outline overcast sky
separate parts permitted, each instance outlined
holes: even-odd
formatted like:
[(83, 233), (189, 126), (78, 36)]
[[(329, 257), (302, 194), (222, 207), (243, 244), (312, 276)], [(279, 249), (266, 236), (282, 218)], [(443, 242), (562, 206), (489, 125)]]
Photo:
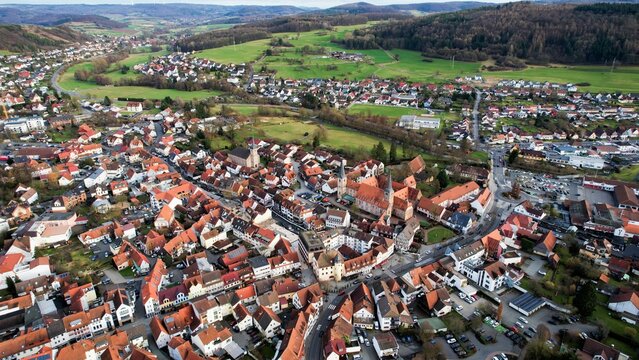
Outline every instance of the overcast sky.
[[(302, 7), (318, 7), (323, 8), (356, 2), (356, 0), (271, 0), (267, 1), (261, 0), (170, 0), (164, 1), (142, 0), (137, 0), (132, 3), (188, 3), (209, 4), (232, 5), (292, 5)], [(121, 0), (27, 0), (23, 1), (15, 0), (0, 0), (0, 4), (52, 4), (131, 4), (133, 1)], [(444, 0), (370, 0), (368, 2), (378, 5), (397, 4), (415, 3), (438, 2), (449, 2)], [(508, 2), (508, 0), (476, 0), (478, 1), (499, 3), (497, 2)]]

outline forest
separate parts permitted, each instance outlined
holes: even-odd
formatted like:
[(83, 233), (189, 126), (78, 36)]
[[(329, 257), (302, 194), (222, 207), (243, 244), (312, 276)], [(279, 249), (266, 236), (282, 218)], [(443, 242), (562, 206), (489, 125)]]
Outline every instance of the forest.
[(552, 62), (570, 64), (609, 64), (614, 61), (618, 64), (639, 64), (638, 10), (639, 4), (546, 5), (530, 3), (511, 3), (502, 5), (400, 20), (382, 23), (368, 29), (356, 31), (338, 42), (351, 49), (371, 49), (380, 46), (387, 49), (398, 48), (421, 51), (426, 56), (471, 61), (482, 61), (491, 58), (497, 60), (497, 65), (518, 67), (518, 59), (523, 59), (530, 64), (546, 64)]
[(60, 47), (71, 43), (85, 41), (90, 38), (65, 26), (51, 27), (42, 27), (27, 25), (0, 25), (0, 49), (3, 49), (15, 52), (35, 51)]

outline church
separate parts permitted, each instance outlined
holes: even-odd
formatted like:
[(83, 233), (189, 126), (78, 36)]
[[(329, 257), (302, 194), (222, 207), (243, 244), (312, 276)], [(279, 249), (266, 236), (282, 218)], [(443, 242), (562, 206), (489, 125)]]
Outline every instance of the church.
[(258, 153), (258, 147), (252, 144), (248, 148), (239, 147), (232, 150), (229, 154), (229, 160), (235, 164), (251, 168), (257, 168), (260, 163), (260, 157)]

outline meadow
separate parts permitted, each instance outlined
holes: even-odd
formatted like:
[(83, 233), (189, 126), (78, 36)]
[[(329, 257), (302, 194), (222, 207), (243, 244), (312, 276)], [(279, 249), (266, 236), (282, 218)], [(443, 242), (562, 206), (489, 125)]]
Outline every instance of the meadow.
[(196, 53), (196, 57), (207, 59), (220, 63), (228, 64), (233, 63), (237, 64), (241, 63), (245, 63), (257, 60), (261, 56), (263, 52), (269, 48), (270, 39), (263, 39), (254, 41), (211, 49), (204, 50)]
[[(253, 126), (245, 126), (236, 131), (236, 141), (241, 141), (252, 136), (264, 138), (274, 139), (281, 142), (305, 144), (311, 144), (313, 140), (313, 135), (320, 126), (318, 123), (311, 121), (305, 121), (288, 117), (259, 117)], [(321, 141), (321, 145), (333, 149), (351, 151), (370, 151), (372, 147), (382, 141), (386, 149), (390, 149), (390, 144), (387, 140), (383, 140), (374, 136), (360, 133), (354, 130), (327, 124), (322, 125), (326, 130), (326, 138)], [(211, 143), (211, 147), (215, 149), (223, 148), (230, 145), (229, 141), (225, 138), (219, 137), (215, 137)]]
[[(144, 63), (149, 61), (150, 58), (164, 55), (168, 53), (167, 51), (159, 51), (157, 52), (142, 52), (130, 54), (127, 58), (111, 65), (103, 75), (114, 81), (114, 82), (124, 78), (133, 78), (138, 75), (132, 69), (135, 65)], [(98, 87), (95, 83), (89, 81), (85, 82), (76, 80), (74, 77), (74, 73), (78, 70), (82, 70), (93, 71), (93, 65), (91, 61), (87, 61), (72, 65), (62, 73), (59, 79), (59, 85), (66, 90), (79, 91), (94, 89)], [(120, 71), (120, 67), (127, 65), (130, 69), (124, 74)]]
[[(276, 48), (280, 54), (263, 58), (258, 64), (276, 72), (278, 77), (298, 79), (307, 78), (346, 78), (356, 80), (373, 76), (384, 78), (396, 78), (419, 82), (444, 82), (459, 76), (480, 74), (491, 81), (502, 79), (521, 79), (535, 81), (548, 81), (560, 83), (590, 84), (579, 88), (590, 91), (607, 91), (636, 92), (639, 81), (639, 66), (619, 67), (611, 72), (608, 66), (532, 66), (523, 70), (490, 72), (481, 70), (482, 63), (457, 61), (453, 64), (450, 59), (425, 59), (419, 52), (399, 49), (387, 50), (378, 49), (368, 50), (346, 50), (339, 44), (331, 42), (331, 39), (341, 39), (355, 29), (373, 25), (361, 25), (336, 27), (333, 31), (323, 30), (300, 33), (284, 33), (274, 34), (273, 38), (281, 38), (294, 46)], [(360, 53), (366, 55), (366, 61), (357, 63), (335, 59), (320, 55), (301, 55), (297, 50), (305, 46), (324, 47), (328, 51), (344, 51)], [(260, 52), (266, 50), (267, 46), (260, 48)]]
[(425, 113), (425, 109), (419, 109), (408, 107), (387, 106), (383, 105), (365, 104), (354, 104), (347, 109), (349, 114), (363, 115), (367, 115), (369, 114), (374, 115), (385, 116), (391, 118), (395, 120), (403, 115), (420, 115)]
[(580, 90), (618, 92), (636, 92), (639, 88), (639, 66), (619, 67), (611, 72), (610, 67), (602, 66), (554, 66), (552, 67), (530, 67), (524, 70), (495, 72), (485, 72), (481, 74), (490, 79), (520, 79), (538, 81), (547, 81), (561, 83), (572, 83), (574, 84), (585, 83), (591, 84), (588, 86), (579, 86)]
[(108, 95), (111, 99), (122, 98), (129, 98), (144, 99), (159, 100), (168, 96), (173, 99), (192, 100), (198, 99), (200, 100), (215, 96), (222, 94), (217, 91), (209, 91), (205, 90), (197, 91), (184, 91), (172, 89), (157, 89), (148, 87), (136, 86), (102, 86), (82, 91), (83, 94), (90, 98), (97, 99), (101, 99)]

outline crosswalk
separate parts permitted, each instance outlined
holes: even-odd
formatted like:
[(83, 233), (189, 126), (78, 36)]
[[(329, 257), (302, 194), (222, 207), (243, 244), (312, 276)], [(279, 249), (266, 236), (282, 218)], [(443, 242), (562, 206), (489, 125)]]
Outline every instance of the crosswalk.
[(329, 310), (334, 310), (336, 307), (336, 305), (334, 304), (330, 304), (328, 307)]

